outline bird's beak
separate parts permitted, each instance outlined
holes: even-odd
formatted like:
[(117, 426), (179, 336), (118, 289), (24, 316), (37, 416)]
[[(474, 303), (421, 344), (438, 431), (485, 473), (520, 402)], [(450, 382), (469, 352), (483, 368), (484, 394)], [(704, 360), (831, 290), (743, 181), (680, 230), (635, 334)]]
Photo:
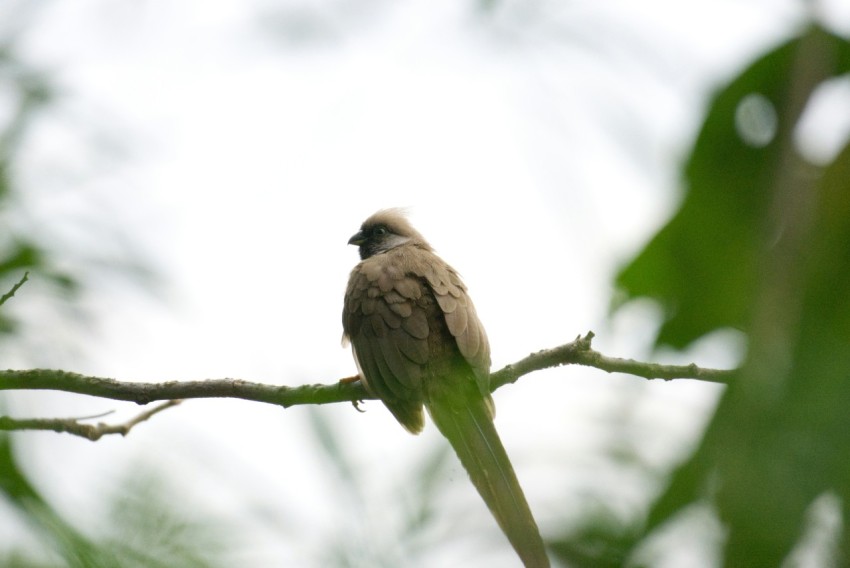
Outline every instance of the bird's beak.
[(348, 244), (353, 245), (360, 246), (366, 241), (366, 237), (362, 231), (360, 231), (355, 234), (349, 239)]

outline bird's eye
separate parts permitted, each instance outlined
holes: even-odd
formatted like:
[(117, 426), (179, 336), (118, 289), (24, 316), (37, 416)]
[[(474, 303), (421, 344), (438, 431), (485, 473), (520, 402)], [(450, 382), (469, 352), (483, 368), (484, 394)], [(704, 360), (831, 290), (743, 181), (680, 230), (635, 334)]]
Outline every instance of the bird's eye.
[(379, 226), (374, 229), (373, 234), (377, 236), (382, 236), (388, 233), (388, 231), (386, 227), (382, 226)]

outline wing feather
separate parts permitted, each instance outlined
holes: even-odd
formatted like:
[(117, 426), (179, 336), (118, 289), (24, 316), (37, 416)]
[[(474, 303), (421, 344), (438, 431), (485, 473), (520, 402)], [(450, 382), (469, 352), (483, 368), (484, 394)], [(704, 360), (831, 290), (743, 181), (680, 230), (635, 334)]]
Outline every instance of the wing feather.
[(352, 272), (347, 290), (343, 318), (345, 335), (349, 337), (365, 384), (372, 394), (378, 396), (408, 430), (416, 433), (422, 429), (423, 372), (429, 356), (428, 344), (429, 326), (425, 312), (416, 301), (421, 301), (423, 290), (418, 278), (407, 275), (384, 254), (360, 263)]
[(454, 269), (432, 253), (428, 253), (427, 262), (423, 262), (421, 269), (413, 271), (426, 281), (431, 289), (444, 316), (448, 330), (454, 338), (461, 354), (474, 371), (482, 392), (488, 392), (490, 360), (489, 344), (483, 327), (479, 320), (473, 304), (467, 293), (465, 286)]
[(432, 329), (428, 319), (436, 307), (443, 316), (448, 333), (454, 338), (458, 351), (472, 370), (479, 390), (488, 395), (490, 356), (486, 335), (464, 285), (455, 271), (430, 251), (418, 250), (399, 254), (392, 252), (371, 257), (358, 264), (351, 273), (343, 313), (344, 333), (350, 340), (367, 388), (381, 399), (406, 428), (414, 432), (422, 430), (421, 405), (425, 395), (424, 382), (431, 356), (429, 344)]

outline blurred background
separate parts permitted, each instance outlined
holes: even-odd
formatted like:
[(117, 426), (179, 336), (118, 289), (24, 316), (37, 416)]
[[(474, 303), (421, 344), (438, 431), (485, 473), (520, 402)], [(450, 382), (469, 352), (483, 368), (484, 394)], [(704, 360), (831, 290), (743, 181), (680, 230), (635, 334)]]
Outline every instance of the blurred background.
[[(719, 157), (707, 172), (731, 183), (700, 195), (735, 195), (733, 184), (790, 178), (745, 166), (777, 156), (745, 153), (781, 150), (786, 115), (768, 89), (798, 84), (799, 70), (826, 66), (816, 48), (794, 68), (780, 66), (778, 47), (806, 35), (813, 21), (836, 34), (835, 53), (811, 104), (791, 136), (806, 162), (829, 172), (850, 134), (850, 87), (846, 75), (850, 6), (838, 0), (584, 2), (314, 1), (199, 1), (2, 0), (0, 10), (0, 283), (4, 293), (29, 269), (31, 279), (0, 311), (3, 368), (55, 368), (124, 380), (165, 381), (231, 377), (274, 384), (328, 383), (355, 372), (349, 351), (340, 347), (342, 293), (358, 252), (345, 244), (366, 217), (379, 208), (402, 206), (440, 254), (463, 274), (490, 337), (494, 369), (593, 329), (597, 349), (610, 356), (763, 372), (751, 359), (761, 342), (747, 298), (766, 296), (752, 288), (713, 320), (707, 297), (738, 298), (700, 272), (743, 274), (734, 252), (710, 248), (737, 231), (733, 214), (680, 223), (708, 248), (670, 248), (664, 265), (653, 252), (708, 178), (699, 176), (700, 148), (727, 148), (709, 135), (724, 94), (733, 97), (728, 132), (744, 150)], [(414, 439), (378, 404), (281, 408), (235, 400), (191, 400), (136, 427), (128, 436), (89, 441), (54, 433), (16, 432), (0, 437), (0, 566), (516, 566), (514, 553), (433, 426)], [(557, 566), (735, 566), (735, 507), (681, 497), (681, 463), (708, 475), (719, 466), (701, 461), (723, 388), (688, 380), (662, 382), (571, 366), (533, 374), (496, 392), (497, 424)], [(0, 413), (15, 417), (75, 417), (114, 411), (106, 420), (118, 422), (140, 411), (135, 405), (61, 393), (3, 391)], [(824, 480), (794, 507), (820, 535), (841, 535), (843, 500)], [(839, 566), (834, 540), (813, 541), (785, 560), (795, 566)], [(726, 89), (757, 76), (756, 98)], [(785, 273), (766, 247), (757, 254), (774, 276)], [(803, 530), (796, 527), (775, 549), (784, 557)], [(772, 210), (772, 197), (754, 201), (753, 211)], [(746, 71), (767, 56), (757, 75)], [(844, 379), (846, 367), (829, 367)]]

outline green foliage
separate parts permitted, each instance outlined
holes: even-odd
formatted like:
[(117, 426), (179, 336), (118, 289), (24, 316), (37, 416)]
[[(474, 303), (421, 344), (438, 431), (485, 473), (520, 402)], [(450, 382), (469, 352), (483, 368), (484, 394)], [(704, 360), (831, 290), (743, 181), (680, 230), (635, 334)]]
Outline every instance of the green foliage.
[[(759, 292), (759, 280), (767, 248), (780, 229), (770, 217), (777, 193), (782, 183), (780, 175), (798, 176), (801, 172), (785, 171), (793, 165), (785, 162), (789, 140), (804, 102), (819, 83), (813, 81), (803, 84), (799, 67), (808, 65), (813, 72), (826, 63), (817, 59), (823, 56), (834, 63), (832, 69), (824, 70), (827, 78), (847, 71), (850, 65), (847, 41), (816, 28), (805, 36), (791, 41), (763, 56), (715, 97), (684, 171), (686, 198), (677, 214), (618, 276), (617, 283), (626, 293), (628, 299), (643, 296), (657, 300), (664, 309), (665, 318), (657, 342), (681, 348), (707, 333), (721, 327), (747, 328), (753, 317), (754, 298)], [(747, 135), (747, 120), (740, 117), (741, 104), (754, 94), (767, 106), (761, 108), (765, 113), (780, 112), (776, 133), (768, 143), (762, 144)], [(806, 56), (801, 50), (814, 42), (818, 44), (817, 53)]]
[[(167, 490), (152, 472), (136, 472), (120, 483), (112, 496), (104, 495), (104, 503), (110, 511), (111, 523), (98, 531), (80, 528), (75, 519), (65, 518), (45, 497), (21, 466), (18, 457), (27, 447), (14, 444), (16, 437), (1, 435), (0, 440), (0, 502), (40, 546), (32, 548), (0, 538), (0, 566), (93, 568), (177, 566), (192, 567), (214, 567), (226, 562), (222, 548), (228, 540), (214, 523), (178, 513), (171, 500), (164, 498)], [(24, 323), (15, 316), (14, 306), (20, 297), (4, 303), (26, 272), (34, 283), (47, 284), (58, 298), (57, 306), (66, 308), (77, 298), (82, 286), (80, 279), (59, 266), (56, 240), (51, 241), (46, 227), (36, 225), (27, 213), (23, 175), (19, 168), (21, 154), (36, 123), (55, 100), (54, 89), (48, 77), (19, 56), (16, 45), (41, 3), (24, 3), (4, 8), (0, 32), (0, 91), (4, 96), (0, 102), (9, 105), (0, 116), (0, 181), (0, 258), (0, 333), (5, 341), (20, 337)], [(121, 259), (126, 265), (116, 267), (116, 273), (136, 268), (132, 276), (144, 276), (144, 271)], [(25, 322), (42, 332), (46, 322)], [(25, 285), (19, 293), (22, 297), (29, 289)]]
[(575, 566), (599, 568), (620, 568), (626, 563), (630, 549), (634, 547), (640, 535), (640, 530), (636, 523), (626, 523), (606, 507), (603, 503), (599, 503), (594, 509), (582, 512), (579, 526), (572, 528), (567, 534), (548, 543), (553, 555), (568, 566)]
[[(0, 226), (5, 227), (0, 236), (0, 287), (8, 288), (26, 271), (31, 272), (34, 278), (53, 285), (63, 294), (70, 296), (79, 291), (79, 283), (77, 279), (60, 268), (50, 253), (49, 248), (40, 238), (41, 231), (35, 231), (20, 222), (21, 212), (19, 197), (22, 192), (15, 165), (21, 147), (25, 144), (33, 123), (54, 99), (54, 89), (46, 75), (35, 69), (19, 58), (14, 47), (14, 40), (18, 39), (13, 32), (7, 37), (0, 36), (0, 91), (10, 93), (13, 106), (5, 122), (0, 121)], [(0, 312), (0, 335), (16, 332), (18, 322), (8, 309)], [(11, 13), (6, 15), (10, 19), (4, 24), (8, 25), (15, 19)], [(25, 12), (33, 8), (28, 7), (19, 11)], [(19, 19), (26, 19), (21, 13)]]
[[(850, 499), (850, 286), (850, 145), (826, 165), (807, 164), (795, 147), (794, 132), (817, 87), (850, 71), (850, 43), (815, 26), (762, 56), (715, 96), (683, 172), (684, 198), (680, 210), (616, 279), (625, 300), (650, 297), (662, 306), (664, 318), (656, 343), (681, 348), (713, 330), (731, 327), (745, 331), (749, 342), (748, 355), (734, 382), (729, 386), (698, 448), (676, 472), (651, 509), (642, 535), (638, 523), (621, 519), (603, 505), (588, 513), (576, 527), (551, 543), (556, 557), (579, 566), (621, 566), (644, 537), (698, 501), (710, 501), (729, 530), (722, 556), (724, 566), (779, 566), (800, 542), (823, 495), (836, 496), (846, 509)], [(56, 511), (21, 468), (12, 438), (0, 435), (0, 498), (29, 529), (44, 550), (3, 549), (0, 566), (213, 566), (224, 563), (222, 530), (174, 511), (166, 491), (150, 474), (131, 477), (110, 503), (110, 530), (82, 529)], [(366, 490), (365, 470), (347, 453), (340, 434), (317, 413), (311, 413), (312, 429), (333, 482), (330, 491), (351, 515), (325, 539), (321, 554), (328, 565), (394, 565), (423, 557), (444, 535), (434, 534), (433, 505), (447, 457), (444, 449), (427, 456), (413, 490), (406, 479), (396, 490), (403, 516), (390, 531)], [(16, 159), (36, 118), (56, 97), (48, 78), (17, 58), (12, 38), (0, 37), (0, 87), (11, 93), (14, 107), (0, 126), (0, 225), (0, 294), (27, 272), (70, 296), (79, 290), (78, 280), (61, 270), (38, 231), (24, 225), (15, 208), (22, 193)], [(0, 310), (0, 333), (15, 333), (17, 322), (6, 308)]]
[(0, 438), (0, 493), (6, 501), (15, 507), (27, 520), (36, 525), (36, 529), (50, 542), (50, 547), (55, 549), (67, 561), (67, 565), (73, 567), (98, 566), (92, 546), (86, 539), (63, 520), (47, 503), (21, 470), (15, 458), (10, 437), (3, 434)]
[[(358, 463), (349, 453), (343, 436), (321, 412), (311, 408), (309, 414), (309, 427), (320, 456), (327, 467), (321, 468), (329, 477), (321, 484), (332, 489), (329, 496), (336, 504), (340, 523), (322, 539), (323, 549), (317, 553), (321, 566), (380, 566), (395, 567), (413, 565), (446, 543), (441, 540), (452, 537), (434, 532), (437, 519), (434, 510), (438, 495), (445, 490), (445, 469), (451, 458), (449, 444), (442, 444), (424, 457), (417, 465), (414, 473), (382, 486), (379, 495), (367, 491), (375, 485), (368, 480), (371, 473), (382, 468), (379, 464)], [(398, 515), (388, 515), (386, 505), (389, 494), (392, 508)], [(395, 426), (390, 417), (388, 424)]]
[[(803, 160), (793, 138), (800, 118), (818, 85), (850, 71), (850, 42), (816, 27), (761, 57), (715, 97), (684, 173), (687, 194), (680, 210), (635, 260), (621, 272), (617, 281), (629, 298), (652, 297), (662, 305), (666, 317), (656, 341), (680, 348), (712, 330), (731, 326), (745, 331), (750, 342), (747, 357), (734, 382), (727, 390), (696, 452), (675, 474), (667, 491), (658, 499), (649, 515), (649, 532), (698, 499), (710, 497), (728, 529), (724, 566), (778, 566), (800, 542), (808, 510), (819, 495), (836, 494), (846, 504), (850, 499), (850, 349), (850, 144), (830, 164), (816, 166)], [(752, 96), (758, 94), (756, 116), (741, 116)]]
[(2, 435), (0, 439), (0, 499), (11, 505), (30, 526), (31, 532), (42, 545), (39, 551), (17, 548), (0, 550), (0, 566), (66, 566), (70, 568), (159, 567), (206, 568), (227, 565), (227, 533), (231, 532), (211, 521), (188, 513), (179, 513), (168, 496), (169, 490), (154, 473), (144, 468), (133, 468), (126, 478), (118, 481), (112, 495), (107, 497), (109, 508), (106, 525), (94, 536), (85, 535), (54, 508), (32, 484), (18, 462), (12, 436)]

